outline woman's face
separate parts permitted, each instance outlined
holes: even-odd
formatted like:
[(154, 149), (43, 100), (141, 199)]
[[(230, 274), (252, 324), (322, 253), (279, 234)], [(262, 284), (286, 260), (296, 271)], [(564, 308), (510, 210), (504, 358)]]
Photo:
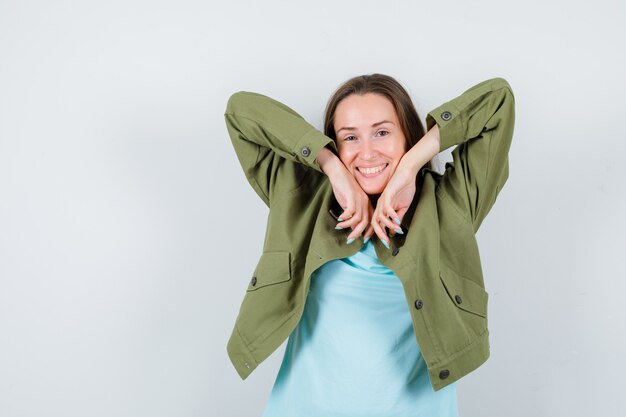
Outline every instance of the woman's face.
[(382, 95), (371, 93), (367, 93), (363, 95), (352, 94), (341, 101), (336, 108), (334, 119), (334, 126), (340, 159), (346, 167), (350, 171), (366, 194), (371, 195), (381, 194), (406, 150), (406, 140), (398, 120), (395, 110), (391, 101)]

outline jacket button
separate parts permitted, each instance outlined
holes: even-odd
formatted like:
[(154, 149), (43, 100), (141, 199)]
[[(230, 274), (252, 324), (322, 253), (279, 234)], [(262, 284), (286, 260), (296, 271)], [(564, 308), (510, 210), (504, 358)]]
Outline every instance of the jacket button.
[(396, 246), (392, 252), (392, 256), (396, 256), (398, 254), (399, 250)]
[(257, 279), (254, 275), (251, 280), (251, 285), (254, 286), (255, 286), (257, 282)]
[(422, 300), (419, 299), (415, 301), (415, 308), (419, 310), (420, 309), (422, 308), (423, 304)]
[(455, 295), (455, 301), (459, 304), (463, 303), (462, 302), (462, 300), (461, 297), (459, 295)]
[(450, 373), (449, 370), (445, 369), (439, 373), (439, 375), (440, 379), (444, 379), (448, 377)]
[(441, 115), (441, 118), (446, 121), (450, 120), (452, 118), (452, 114), (448, 111), (444, 111)]
[(303, 147), (301, 150), (301, 152), (304, 157), (308, 157), (310, 154), (310, 149), (307, 147)]

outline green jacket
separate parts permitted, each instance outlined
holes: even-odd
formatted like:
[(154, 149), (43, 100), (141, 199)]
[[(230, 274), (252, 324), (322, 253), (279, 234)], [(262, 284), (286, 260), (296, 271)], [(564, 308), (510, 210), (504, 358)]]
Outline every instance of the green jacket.
[[(484, 288), (483, 275), (475, 233), (490, 210), (508, 177), (508, 154), (514, 130), (514, 96), (508, 82), (502, 78), (493, 78), (480, 83), (428, 113), (426, 120), (428, 130), (438, 123), (442, 150), (458, 144), (452, 153), (453, 161), (447, 163), (443, 174), (424, 168), (417, 174), (415, 199), (402, 220), (402, 233), (391, 237), (390, 251), (373, 235), (373, 242), (380, 262), (396, 274), (403, 285), (416, 339), (427, 366), (433, 390), (438, 390), (459, 379), (484, 363), (489, 356), (487, 306), (488, 294)], [(335, 199), (330, 182), (317, 163), (316, 158), (321, 148), (327, 147), (337, 154), (336, 144), (287, 106), (266, 96), (251, 92), (240, 91), (230, 96), (225, 113), (227, 128), (238, 158), (249, 183), (270, 209), (262, 254), (252, 274), (227, 346), (228, 356), (243, 380), (288, 338), (302, 315), (313, 272), (328, 261), (353, 255), (363, 247), (363, 237), (348, 245), (345, 239), (352, 229), (336, 230), (337, 217), (342, 211)]]

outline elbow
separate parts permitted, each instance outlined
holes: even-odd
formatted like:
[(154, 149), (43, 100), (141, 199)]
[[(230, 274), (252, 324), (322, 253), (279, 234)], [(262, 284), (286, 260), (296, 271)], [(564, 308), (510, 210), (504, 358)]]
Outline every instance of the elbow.
[(497, 77), (493, 79), (495, 85), (494, 86), (494, 90), (501, 89), (506, 89), (506, 95), (510, 96), (510, 98), (514, 101), (515, 97), (514, 96), (513, 90), (509, 82), (505, 78), (501, 77)]
[(229, 98), (226, 105), (225, 114), (233, 114), (237, 112), (245, 104), (246, 100), (246, 95), (249, 94), (245, 91), (239, 91), (232, 94)]

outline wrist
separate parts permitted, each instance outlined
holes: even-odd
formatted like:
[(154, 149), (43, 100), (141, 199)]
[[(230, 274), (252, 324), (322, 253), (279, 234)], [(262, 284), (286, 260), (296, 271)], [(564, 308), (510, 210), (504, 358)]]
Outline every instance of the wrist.
[(316, 160), (320, 167), (323, 172), (328, 176), (332, 175), (335, 171), (341, 167), (342, 163), (340, 159), (328, 148), (325, 147), (321, 149), (316, 158)]
[(412, 175), (416, 175), (423, 166), (439, 153), (440, 147), (439, 130), (435, 127), (428, 131), (403, 157), (400, 162), (399, 168), (401, 169), (408, 170)]

